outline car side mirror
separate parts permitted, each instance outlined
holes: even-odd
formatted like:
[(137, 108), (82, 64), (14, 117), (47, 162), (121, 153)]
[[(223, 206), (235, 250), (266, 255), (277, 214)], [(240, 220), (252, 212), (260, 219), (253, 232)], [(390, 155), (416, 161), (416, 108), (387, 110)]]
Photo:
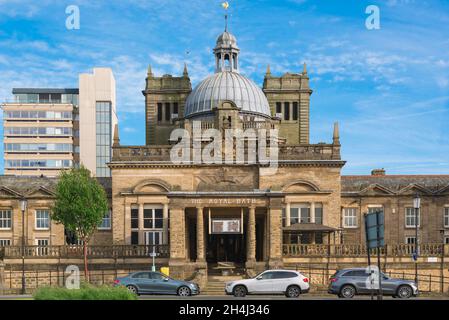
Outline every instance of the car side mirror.
[(169, 281), (169, 278), (164, 278), (163, 281)]
[(262, 276), (260, 276), (255, 279), (260, 280), (262, 279)]

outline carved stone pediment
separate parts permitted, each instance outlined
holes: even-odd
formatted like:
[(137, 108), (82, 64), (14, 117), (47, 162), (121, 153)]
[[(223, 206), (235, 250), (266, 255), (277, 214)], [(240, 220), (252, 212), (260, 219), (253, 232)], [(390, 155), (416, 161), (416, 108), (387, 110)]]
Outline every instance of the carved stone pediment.
[(219, 167), (221, 168), (207, 169), (195, 176), (195, 180), (197, 184), (197, 191), (252, 191), (255, 187), (255, 179), (253, 171), (227, 167)]

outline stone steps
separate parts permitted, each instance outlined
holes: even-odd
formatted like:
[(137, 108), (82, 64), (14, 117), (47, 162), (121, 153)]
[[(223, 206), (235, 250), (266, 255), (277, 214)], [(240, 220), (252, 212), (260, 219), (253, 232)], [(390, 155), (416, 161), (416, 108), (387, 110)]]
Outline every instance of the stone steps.
[(204, 295), (221, 295), (219, 296), (225, 295), (225, 283), (231, 281), (239, 280), (244, 278), (241, 276), (233, 275), (227, 276), (211, 275), (209, 276), (208, 277), (208, 281), (206, 287), (201, 290), (201, 294)]

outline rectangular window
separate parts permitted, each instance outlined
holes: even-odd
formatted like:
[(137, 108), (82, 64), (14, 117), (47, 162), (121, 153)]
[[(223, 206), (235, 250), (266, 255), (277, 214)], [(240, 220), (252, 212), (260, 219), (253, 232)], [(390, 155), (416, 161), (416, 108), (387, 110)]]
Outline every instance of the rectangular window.
[(49, 239), (45, 238), (41, 239), (36, 239), (35, 241), (37, 248), (36, 247), (36, 252), (37, 256), (43, 256), (48, 255), (48, 253)]
[(45, 229), (43, 230), (49, 229), (50, 223), (50, 215), (48, 210), (36, 210), (35, 215), (35, 223), (36, 229)]
[(444, 210), (444, 226), (447, 228), (449, 228), (449, 207), (445, 207)]
[(417, 222), (418, 224), (418, 228), (420, 225), (420, 215), (419, 210), (417, 214), (418, 220), (416, 223), (416, 217), (415, 209), (412, 207), (408, 207), (406, 208), (405, 209), (405, 223), (407, 228), (415, 228)]
[(0, 239), (0, 247), (10, 246), (11, 244), (11, 240), (9, 239)]
[(299, 109), (298, 108), (298, 102), (293, 102), (293, 106), (292, 117), (293, 120), (298, 120)]
[(310, 204), (306, 203), (302, 203), (304, 204), (295, 204), (291, 206), (290, 211), (290, 222), (291, 224), (302, 223), (309, 223), (311, 222), (310, 211)]
[(444, 239), (444, 243), (447, 244), (449, 244), (449, 236), (446, 236)]
[(173, 105), (173, 114), (178, 114), (179, 116), (178, 104), (176, 101)]
[(97, 143), (96, 148), (96, 177), (106, 177), (110, 176), (110, 170), (107, 164), (111, 159), (110, 153), (112, 136), (111, 109), (111, 102), (102, 102), (96, 101), (96, 139)]
[(379, 205), (369, 205), (368, 208), (368, 213), (372, 213), (380, 211), (381, 212), (383, 212), (383, 206)]
[(357, 226), (357, 209), (355, 208), (344, 208), (343, 211), (343, 226), (346, 228), (356, 228)]
[(170, 107), (170, 103), (165, 103), (165, 121), (170, 121), (171, 116)]
[(132, 207), (131, 210), (131, 228), (134, 229), (138, 229), (139, 227), (139, 215), (138, 211), (139, 211), (137, 207)]
[(138, 242), (138, 232), (136, 231), (132, 231), (131, 234), (131, 244), (136, 245), (140, 244)]
[(415, 244), (416, 242), (416, 237), (412, 236), (407, 236), (405, 240), (405, 243), (408, 244)]
[(278, 114), (282, 114), (282, 103), (280, 102), (276, 102), (276, 113)]
[(163, 210), (160, 208), (152, 208), (144, 206), (144, 228), (147, 229), (162, 229), (163, 227)]
[(109, 210), (103, 218), (101, 223), (98, 229), (103, 230), (109, 230), (111, 229), (112, 221), (111, 214), (111, 210)]
[(144, 235), (145, 245), (157, 245), (162, 244), (162, 231), (151, 231), (149, 232), (145, 232)]
[(160, 122), (162, 121), (162, 112), (163, 114), (162, 107), (162, 103), (157, 103), (157, 121)]
[(289, 102), (285, 102), (284, 105), (284, 120), (290, 120), (290, 104)]
[(321, 203), (315, 203), (315, 223), (321, 225), (323, 224), (323, 207)]
[(11, 229), (12, 225), (12, 211), (10, 210), (0, 210), (0, 229)]

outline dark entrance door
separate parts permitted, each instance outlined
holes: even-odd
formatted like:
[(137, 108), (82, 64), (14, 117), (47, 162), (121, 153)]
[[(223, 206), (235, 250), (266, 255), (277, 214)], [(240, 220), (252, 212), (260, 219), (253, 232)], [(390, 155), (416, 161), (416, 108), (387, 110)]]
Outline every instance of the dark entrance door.
[(207, 262), (211, 263), (222, 262), (229, 262), (242, 263), (246, 261), (246, 243), (244, 235), (240, 234), (212, 234), (207, 236)]

